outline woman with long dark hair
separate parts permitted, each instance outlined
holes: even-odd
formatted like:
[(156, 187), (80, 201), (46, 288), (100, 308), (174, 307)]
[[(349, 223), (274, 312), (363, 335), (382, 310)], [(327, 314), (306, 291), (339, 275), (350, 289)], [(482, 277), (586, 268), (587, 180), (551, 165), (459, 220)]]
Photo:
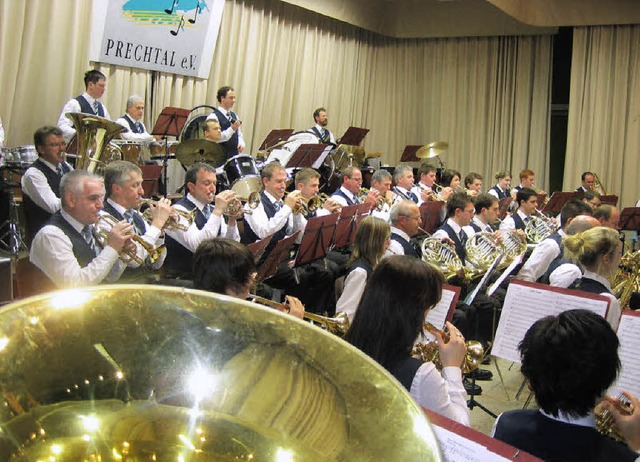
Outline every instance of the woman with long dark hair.
[(346, 336), (347, 341), (361, 350), (382, 365), (404, 385), (419, 405), (466, 425), (470, 424), (470, 414), (466, 404), (466, 394), (462, 381), (461, 365), (466, 352), (463, 335), (450, 323), (446, 323), (451, 337), (446, 344), (440, 335), (436, 334), (443, 369), (440, 373), (431, 362), (425, 363), (411, 356), (411, 350), (422, 330), (426, 312), (440, 300), (444, 278), (439, 270), (418, 259), (407, 256), (391, 256), (382, 260), (368, 280), (351, 326)]

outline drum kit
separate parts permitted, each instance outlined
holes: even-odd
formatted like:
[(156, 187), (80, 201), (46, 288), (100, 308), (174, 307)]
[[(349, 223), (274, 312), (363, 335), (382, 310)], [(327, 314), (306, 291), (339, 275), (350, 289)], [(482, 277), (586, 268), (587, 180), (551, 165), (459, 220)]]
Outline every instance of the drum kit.
[(15, 147), (0, 147), (0, 197), (2, 213), (0, 217), (1, 222), (0, 227), (0, 247), (8, 252), (12, 257), (17, 258), (21, 250), (26, 250), (19, 218), (19, 207), (21, 192), (20, 180), (23, 173), (38, 157), (34, 144)]

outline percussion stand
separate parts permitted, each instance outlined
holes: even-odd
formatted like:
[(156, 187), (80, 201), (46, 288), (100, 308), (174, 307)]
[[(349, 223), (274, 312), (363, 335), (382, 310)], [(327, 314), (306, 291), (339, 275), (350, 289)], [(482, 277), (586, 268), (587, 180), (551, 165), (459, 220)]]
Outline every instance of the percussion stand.
[(476, 381), (475, 376), (472, 376), (471, 380), (472, 386), (471, 393), (469, 393), (470, 398), (467, 402), (467, 405), (470, 410), (473, 410), (474, 407), (478, 407), (493, 418), (497, 418), (497, 415), (484, 406), (475, 399), (475, 394), (473, 390), (475, 389)]
[(171, 107), (165, 107), (160, 113), (151, 133), (153, 135), (160, 135), (164, 141), (165, 145), (165, 154), (162, 161), (163, 165), (163, 193), (166, 197), (168, 193), (168, 171), (169, 149), (167, 139), (168, 135), (178, 138), (186, 122), (191, 111), (186, 109)]
[[(3, 178), (2, 184), (2, 188), (7, 190), (9, 197), (9, 216), (0, 226), (0, 230), (7, 226), (7, 231), (0, 236), (0, 245), (4, 248), (9, 251), (11, 258), (15, 260), (19, 259), (19, 252), (22, 250), (29, 250), (23, 240), (20, 226), (17, 206), (13, 189), (18, 185), (7, 182), (5, 182)], [(9, 239), (5, 243), (5, 238)]]

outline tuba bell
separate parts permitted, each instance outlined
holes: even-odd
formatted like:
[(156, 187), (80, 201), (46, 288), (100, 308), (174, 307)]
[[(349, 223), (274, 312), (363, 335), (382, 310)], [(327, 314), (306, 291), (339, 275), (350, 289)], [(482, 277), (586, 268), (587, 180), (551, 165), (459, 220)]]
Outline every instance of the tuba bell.
[(91, 173), (95, 173), (98, 166), (104, 162), (101, 158), (110, 142), (115, 136), (127, 130), (126, 128), (105, 118), (96, 115), (81, 113), (66, 113), (65, 116), (71, 120), (76, 130), (77, 154), (75, 168), (86, 170)]

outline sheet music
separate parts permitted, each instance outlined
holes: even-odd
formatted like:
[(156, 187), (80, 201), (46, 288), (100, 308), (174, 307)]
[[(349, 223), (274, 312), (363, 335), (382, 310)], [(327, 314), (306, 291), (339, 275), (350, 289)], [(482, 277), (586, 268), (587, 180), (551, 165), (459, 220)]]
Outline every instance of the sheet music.
[(491, 451), (481, 444), (475, 442), (437, 425), (433, 425), (434, 432), (439, 442), (443, 457), (446, 462), (485, 462), (489, 461), (494, 462), (507, 462), (510, 460)]
[(443, 329), (446, 318), (456, 293), (454, 291), (443, 288), (441, 301), (426, 313), (425, 322), (431, 323), (439, 329)]
[(517, 349), (518, 345), (531, 325), (537, 320), (550, 315), (556, 315), (564, 311), (574, 309), (586, 309), (605, 317), (608, 305), (606, 301), (554, 291), (540, 284), (525, 285), (513, 281), (509, 286), (498, 326), (492, 351), (492, 355), (511, 361), (520, 363), (520, 356)]
[(327, 146), (322, 153), (312, 165), (312, 168), (317, 169), (319, 169), (322, 165), (324, 161), (329, 154), (332, 148), (332, 146), (331, 145), (327, 145)]
[(638, 348), (640, 348), (640, 317), (632, 314), (623, 314), (617, 332), (620, 343), (620, 346), (618, 351), (621, 363), (621, 369), (618, 378), (607, 393), (613, 396), (617, 396), (623, 390), (629, 391), (635, 395), (640, 397), (640, 361), (638, 358)]

